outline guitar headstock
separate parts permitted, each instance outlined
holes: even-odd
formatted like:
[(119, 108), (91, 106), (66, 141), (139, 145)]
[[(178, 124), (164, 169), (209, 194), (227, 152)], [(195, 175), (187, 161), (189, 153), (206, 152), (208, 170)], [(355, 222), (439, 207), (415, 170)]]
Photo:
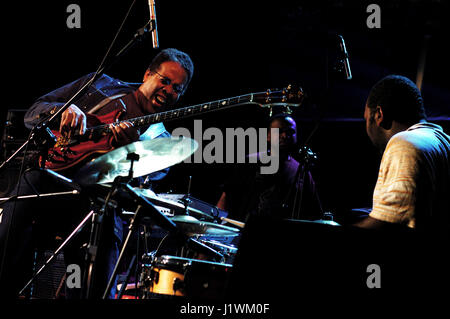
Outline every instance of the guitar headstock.
[(302, 88), (298, 86), (289, 85), (281, 90), (277, 89), (271, 90), (270, 89), (266, 91), (265, 96), (264, 103), (261, 103), (261, 106), (264, 107), (270, 108), (270, 115), (272, 115), (273, 108), (276, 107), (283, 109), (283, 112), (290, 114), (292, 113), (292, 108), (300, 107), (302, 104), (305, 97), (305, 94)]
[(299, 86), (294, 86), (290, 84), (287, 87), (282, 90), (284, 97), (286, 103), (295, 104), (299, 106), (301, 105), (305, 97), (305, 95), (303, 89)]

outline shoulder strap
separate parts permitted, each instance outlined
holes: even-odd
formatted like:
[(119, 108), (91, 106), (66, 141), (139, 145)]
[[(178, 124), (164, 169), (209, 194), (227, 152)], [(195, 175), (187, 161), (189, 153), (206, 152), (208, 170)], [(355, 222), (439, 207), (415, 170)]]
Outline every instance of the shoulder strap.
[(92, 114), (96, 112), (110, 102), (127, 94), (125, 93), (120, 93), (104, 99), (99, 103), (87, 112), (87, 113)]

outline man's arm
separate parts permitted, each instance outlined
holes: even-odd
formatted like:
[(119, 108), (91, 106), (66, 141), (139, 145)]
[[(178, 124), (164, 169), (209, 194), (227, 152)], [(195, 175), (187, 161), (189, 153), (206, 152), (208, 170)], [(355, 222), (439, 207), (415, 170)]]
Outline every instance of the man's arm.
[(63, 86), (49, 93), (44, 95), (37, 99), (33, 105), (29, 108), (24, 117), (24, 123), (27, 128), (31, 129), (40, 122), (61, 107), (91, 78), (92, 74), (89, 74), (82, 77), (77, 80)]
[(389, 228), (389, 229), (393, 228), (397, 224), (394, 224), (376, 219), (369, 216), (354, 224), (354, 226), (366, 229), (384, 230)]
[(373, 207), (368, 217), (353, 225), (355, 226), (368, 229), (381, 229), (404, 228), (409, 227), (413, 228), (415, 220), (415, 190), (417, 186), (418, 164), (420, 160), (418, 151), (414, 146), (403, 134), (399, 133), (390, 140), (383, 155), (373, 197)]

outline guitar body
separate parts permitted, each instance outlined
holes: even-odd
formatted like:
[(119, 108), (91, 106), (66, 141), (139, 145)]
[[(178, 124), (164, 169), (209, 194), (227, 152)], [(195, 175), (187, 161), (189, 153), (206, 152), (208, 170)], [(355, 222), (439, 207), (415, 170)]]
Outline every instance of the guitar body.
[[(52, 131), (57, 139), (56, 144), (51, 148), (49, 150), (47, 159), (45, 163), (45, 168), (57, 171), (61, 171), (76, 166), (76, 165), (89, 160), (114, 149), (112, 145), (113, 137), (111, 133), (96, 136), (90, 135), (68, 140), (58, 131)], [(122, 109), (99, 116), (92, 114), (86, 114), (87, 120), (87, 128), (100, 125), (109, 124), (117, 121), (123, 111)]]

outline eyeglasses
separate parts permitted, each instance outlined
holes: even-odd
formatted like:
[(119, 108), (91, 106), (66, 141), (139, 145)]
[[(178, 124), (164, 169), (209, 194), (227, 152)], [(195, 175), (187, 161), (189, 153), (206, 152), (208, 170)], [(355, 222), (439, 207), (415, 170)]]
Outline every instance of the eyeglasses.
[(177, 84), (173, 84), (171, 79), (161, 74), (156, 71), (151, 71), (159, 76), (161, 80), (161, 84), (162, 84), (165, 86), (169, 86), (171, 85), (174, 91), (177, 95), (179, 95), (183, 94), (184, 90), (184, 86)]

